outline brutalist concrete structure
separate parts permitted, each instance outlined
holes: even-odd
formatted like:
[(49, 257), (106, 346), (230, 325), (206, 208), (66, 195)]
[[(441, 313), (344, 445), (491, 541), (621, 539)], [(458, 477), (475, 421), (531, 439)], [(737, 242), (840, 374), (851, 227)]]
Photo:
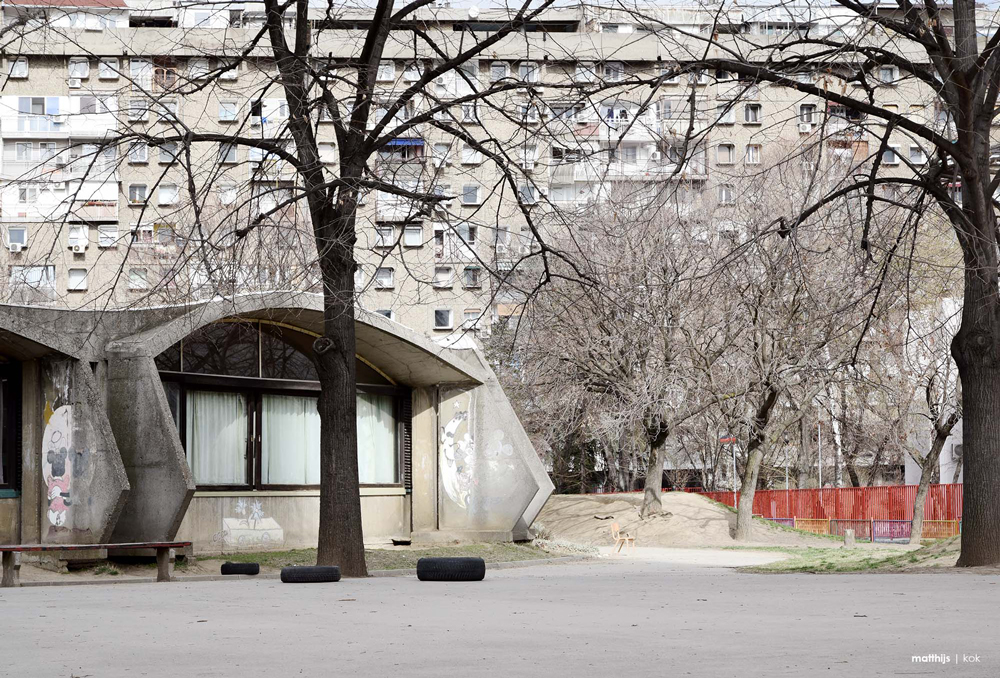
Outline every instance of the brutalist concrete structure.
[[(307, 349), (322, 326), (321, 298), (302, 293), (270, 293), (182, 306), (120, 311), (74, 311), (0, 305), (0, 375), (3, 385), (3, 481), (0, 485), (0, 542), (84, 543), (184, 539), (193, 541), (195, 553), (314, 546), (318, 524), (318, 416), (310, 405), (318, 394)], [(362, 509), (366, 542), (524, 539), (553, 486), (492, 371), (476, 349), (445, 348), (381, 316), (360, 312), (356, 321)]]

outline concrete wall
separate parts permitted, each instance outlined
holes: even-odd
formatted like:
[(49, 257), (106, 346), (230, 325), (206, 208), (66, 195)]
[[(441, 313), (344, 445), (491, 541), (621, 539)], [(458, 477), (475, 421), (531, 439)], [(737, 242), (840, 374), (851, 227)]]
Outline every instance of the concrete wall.
[[(41, 412), (41, 436), (25, 436), (23, 486), (38, 491), (24, 492), (24, 514), (37, 513), (37, 521), (30, 520), (30, 530), (24, 530), (24, 539), (36, 531), (40, 541), (48, 543), (96, 543), (108, 541), (128, 495), (129, 486), (91, 365), (69, 358), (48, 358), (42, 360), (37, 375), (37, 390), (25, 389), (30, 401), (39, 391), (44, 403)], [(22, 419), (35, 415), (26, 402)]]
[(195, 483), (186, 459), (153, 358), (144, 346), (133, 344), (123, 345), (113, 344), (108, 347), (108, 406), (124, 464), (133, 491), (114, 532), (114, 541), (122, 542), (172, 540), (176, 534), (195, 489)]
[(20, 499), (15, 497), (10, 498), (0, 498), (0, 544), (12, 544), (20, 542), (19, 535)]
[[(319, 513), (319, 491), (265, 491), (261, 492), (198, 492), (192, 500), (177, 535), (177, 539), (193, 541), (195, 553), (215, 553), (312, 548), (317, 544)], [(410, 499), (403, 490), (392, 488), (364, 488), (361, 499), (363, 528), (366, 544), (385, 544), (394, 539), (408, 540), (410, 535)]]

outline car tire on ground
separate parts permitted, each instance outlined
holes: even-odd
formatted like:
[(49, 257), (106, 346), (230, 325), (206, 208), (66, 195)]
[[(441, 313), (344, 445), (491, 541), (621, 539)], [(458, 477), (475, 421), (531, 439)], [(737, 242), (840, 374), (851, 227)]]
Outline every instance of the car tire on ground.
[(337, 566), (291, 566), (282, 568), (280, 576), (281, 581), (285, 583), (308, 583), (335, 582), (339, 581), (341, 577), (340, 568)]
[(480, 581), (484, 579), (486, 570), (485, 561), (478, 557), (436, 557), (432, 558), (419, 558), (417, 565), (417, 576), (420, 581)]
[(258, 575), (260, 571), (260, 565), (257, 563), (239, 563), (227, 562), (221, 565), (221, 575)]

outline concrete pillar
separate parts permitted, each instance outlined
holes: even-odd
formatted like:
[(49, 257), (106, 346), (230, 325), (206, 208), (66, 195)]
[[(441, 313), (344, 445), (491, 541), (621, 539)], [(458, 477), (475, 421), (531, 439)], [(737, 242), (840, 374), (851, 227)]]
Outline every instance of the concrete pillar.
[(414, 532), (433, 530), (438, 528), (437, 509), (437, 393), (435, 387), (413, 389), (412, 394), (412, 523)]
[(41, 439), (44, 426), (40, 366), (36, 359), (22, 362), (22, 474), (20, 512), (21, 527), (20, 532), (21, 543), (41, 543), (41, 519), (44, 497), (42, 490), (43, 482), (41, 476)]

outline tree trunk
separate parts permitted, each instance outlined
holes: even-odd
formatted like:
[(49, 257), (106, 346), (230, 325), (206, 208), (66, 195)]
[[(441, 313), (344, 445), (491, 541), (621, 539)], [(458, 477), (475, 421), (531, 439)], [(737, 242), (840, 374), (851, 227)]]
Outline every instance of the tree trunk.
[[(993, 239), (995, 230), (982, 228), (983, 232), (965, 236), (970, 242), (965, 242), (965, 285), (961, 326), (952, 343), (952, 353), (959, 370), (962, 386), (964, 438), (963, 442), (964, 472), (961, 551), (957, 566), (1000, 565), (1000, 501), (996, 500), (1000, 486), (1000, 454), (997, 449), (1000, 435), (1000, 311), (998, 296), (996, 243)], [(968, 190), (963, 184), (963, 195)]]
[(737, 523), (734, 538), (739, 541), (746, 541), (752, 538), (753, 503), (759, 475), (760, 466), (764, 456), (765, 449), (763, 444), (759, 444), (749, 453), (741, 484), (739, 504), (737, 514)]
[(317, 565), (339, 565), (344, 577), (363, 577), (367, 575), (363, 541), (357, 448), (355, 338), (353, 307), (353, 264), (339, 276), (337, 290), (327, 290), (324, 295), (324, 335), (314, 343), (321, 389), (318, 406), (320, 414), (320, 472), (322, 492), (320, 502)]
[(852, 487), (860, 487), (861, 485), (856, 466), (855, 459), (853, 456), (846, 460), (846, 468), (848, 472), (849, 479)]
[(808, 481), (809, 469), (811, 462), (810, 444), (811, 436), (811, 431), (806, 417), (804, 415), (800, 420), (800, 447), (799, 456), (797, 464), (797, 485), (798, 489), (806, 489)]
[(919, 544), (922, 536), (922, 527), (924, 515), (926, 498), (933, 473), (933, 468), (937, 464), (941, 449), (935, 440), (936, 454), (933, 448), (923, 460), (922, 470), (913, 506), (913, 516), (911, 529), (910, 544)]
[(646, 426), (647, 439), (649, 443), (649, 454), (645, 478), (643, 500), (640, 512), (640, 517), (645, 518), (651, 515), (660, 513), (662, 509), (661, 493), (666, 442), (669, 430), (665, 425), (660, 424), (653, 427)]

